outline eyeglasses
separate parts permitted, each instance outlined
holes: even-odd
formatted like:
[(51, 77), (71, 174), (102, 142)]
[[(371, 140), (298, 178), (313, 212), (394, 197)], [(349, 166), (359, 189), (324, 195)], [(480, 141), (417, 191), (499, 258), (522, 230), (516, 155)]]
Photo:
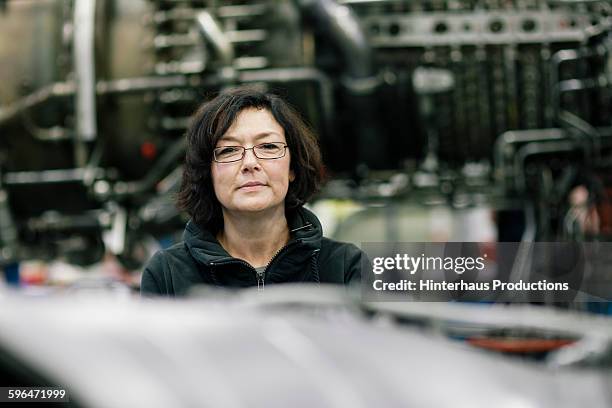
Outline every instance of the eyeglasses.
[(241, 146), (226, 146), (215, 148), (213, 152), (213, 160), (220, 163), (225, 163), (239, 161), (243, 159), (247, 150), (253, 150), (254, 155), (259, 159), (266, 159), (264, 160), (276, 159), (284, 157), (286, 153), (287, 145), (281, 142), (267, 142), (248, 148)]

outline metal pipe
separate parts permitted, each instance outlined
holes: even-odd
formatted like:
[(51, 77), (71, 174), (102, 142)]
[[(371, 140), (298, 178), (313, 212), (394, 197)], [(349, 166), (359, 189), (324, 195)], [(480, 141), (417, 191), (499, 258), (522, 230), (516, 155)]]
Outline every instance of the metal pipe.
[(108, 213), (104, 210), (97, 209), (85, 211), (79, 214), (71, 214), (67, 215), (54, 211), (47, 211), (37, 217), (32, 217), (27, 219), (26, 223), (29, 230), (37, 232), (60, 231), (70, 231), (75, 234), (75, 230), (90, 230), (99, 231), (101, 227), (107, 227)]
[(18, 244), (18, 235), (16, 226), (10, 208), (8, 200), (8, 193), (4, 188), (0, 188), (0, 246), (2, 247), (2, 251), (0, 254), (0, 260), (5, 261), (8, 259), (12, 259), (15, 257)]
[(333, 101), (333, 85), (330, 79), (324, 73), (317, 69), (313, 68), (304, 68), (298, 67), (296, 68), (284, 68), (247, 71), (239, 73), (239, 82), (249, 83), (254, 82), (273, 82), (284, 83), (304, 81), (312, 81), (318, 83), (321, 93), (321, 101), (323, 113), (326, 121), (330, 121), (334, 110)]
[(542, 142), (546, 142), (563, 140), (567, 138), (564, 131), (558, 128), (550, 129), (537, 129), (517, 131), (509, 131), (505, 132), (496, 139), (494, 150), (494, 156), (495, 176), (505, 184), (505, 180), (508, 175), (504, 168), (506, 167), (505, 160), (506, 156), (514, 153), (512, 145), (519, 143)]
[(122, 197), (136, 195), (147, 191), (153, 188), (163, 177), (167, 175), (169, 168), (178, 164), (179, 160), (185, 153), (187, 139), (183, 137), (176, 141), (168, 148), (143, 179), (137, 181), (124, 183), (116, 183), (114, 187), (114, 193), (116, 197)]
[(563, 151), (572, 151), (577, 149), (575, 143), (568, 141), (559, 141), (557, 142), (550, 142), (546, 143), (540, 142), (533, 142), (521, 147), (517, 152), (514, 162), (515, 177), (517, 190), (522, 192), (526, 189), (526, 184), (523, 170), (526, 159), (530, 156), (548, 153), (555, 153)]
[(63, 82), (59, 83), (54, 83), (44, 87), (20, 99), (13, 103), (0, 108), (0, 126), (1, 126), (12, 120), (22, 113), (43, 103), (50, 99), (57, 97), (65, 97), (73, 95), (75, 91), (75, 84), (72, 82)]
[(373, 50), (359, 20), (350, 7), (339, 4), (333, 0), (294, 0), (304, 16), (312, 21), (316, 27), (320, 27), (323, 32), (338, 49), (345, 68), (341, 80), (344, 87), (348, 94), (348, 107), (356, 119), (355, 124), (355, 141), (357, 145), (355, 173), (355, 177), (361, 177), (370, 168), (384, 168), (389, 165), (386, 156), (386, 140), (380, 138), (384, 133), (375, 118), (371, 108), (372, 95), (378, 88), (381, 83), (381, 77), (377, 72), (374, 65)]
[(75, 168), (73, 169), (64, 169), (37, 171), (7, 172), (3, 177), (2, 183), (7, 186), (16, 185), (48, 184), (53, 183), (60, 183), (81, 182), (92, 172), (98, 176), (102, 176), (106, 170), (99, 168), (92, 169), (90, 168)]
[(574, 128), (587, 137), (586, 140), (582, 137), (582, 141), (586, 141), (588, 150), (589, 157), (594, 149), (595, 153), (595, 159), (598, 160), (601, 158), (601, 136), (595, 127), (580, 117), (566, 110), (562, 110), (559, 114), (559, 118), (560, 122), (564, 123)]
[(76, 85), (75, 103), (76, 107), (76, 136), (83, 141), (93, 141), (97, 136), (96, 111), (96, 94), (94, 44), (95, 12), (96, 0), (75, 0), (74, 13), (74, 70)]
[(231, 67), (234, 59), (234, 51), (233, 46), (229, 39), (223, 31), (220, 25), (208, 11), (202, 11), (196, 14), (196, 20), (197, 26), (204, 39), (210, 43), (216, 51), (222, 62), (226, 66)]
[[(96, 93), (101, 95), (110, 94), (122, 94), (143, 92), (151, 90), (155, 90), (173, 88), (182, 88), (197, 87), (199, 85), (199, 80), (195, 78), (188, 79), (184, 76), (180, 75), (174, 76), (158, 77), (154, 76), (98, 81), (96, 85)], [(0, 108), (0, 126), (1, 126), (16, 118), (24, 112), (55, 98), (70, 97), (75, 95), (76, 89), (76, 83), (73, 81), (54, 83), (46, 86), (20, 99), (13, 103)]]
[(554, 53), (551, 58), (550, 81), (550, 99), (553, 103), (553, 117), (557, 119), (561, 109), (561, 94), (564, 92), (571, 92), (599, 86), (605, 87), (610, 83), (610, 79), (605, 74), (596, 78), (578, 79), (572, 79), (560, 81), (559, 76), (561, 64), (571, 61), (575, 61), (582, 58), (586, 58), (596, 56), (605, 56), (609, 51), (604, 47), (599, 47), (594, 50), (588, 49), (582, 49), (578, 50), (574, 49), (566, 49), (560, 50)]
[(352, 92), (356, 94), (366, 94), (371, 92), (379, 85), (380, 81), (374, 69), (372, 48), (361, 26), (357, 17), (350, 8), (331, 0), (295, 0), (303, 13), (309, 17), (330, 36), (335, 45), (339, 48), (347, 68), (346, 76), (344, 85)]
[(550, 99), (553, 103), (552, 109), (553, 107), (552, 117), (556, 119), (561, 106), (558, 84), (559, 80), (559, 73), (561, 64), (568, 61), (572, 61), (578, 59), (579, 56), (577, 51), (573, 49), (563, 49), (565, 50), (560, 50), (554, 53), (551, 58), (551, 63), (552, 67), (550, 71), (550, 83), (549, 87), (551, 94)]
[(553, 128), (549, 129), (535, 129), (512, 131), (505, 132), (497, 138), (495, 145), (496, 157), (497, 158), (496, 162), (502, 163), (505, 154), (504, 150), (509, 146), (519, 143), (562, 140), (566, 138), (563, 129), (557, 128)]
[(173, 76), (167, 76), (161, 77), (155, 76), (119, 79), (103, 81), (97, 81), (96, 88), (97, 93), (102, 95), (107, 94), (122, 94), (144, 92), (154, 90), (177, 88), (187, 88), (199, 86), (199, 81), (193, 78), (189, 79), (182, 75), (177, 75)]

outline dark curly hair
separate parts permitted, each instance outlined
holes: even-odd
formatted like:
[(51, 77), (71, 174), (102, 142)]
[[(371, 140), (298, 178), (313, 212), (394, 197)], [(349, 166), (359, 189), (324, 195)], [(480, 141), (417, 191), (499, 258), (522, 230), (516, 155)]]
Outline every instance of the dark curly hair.
[(216, 197), (213, 186), (211, 171), (211, 165), (213, 158), (213, 150), (219, 140), (231, 126), (240, 112), (248, 108), (267, 109), (284, 130), (287, 144), (291, 154), (290, 167), (295, 175), (294, 181), (290, 183), (285, 200), (286, 211), (291, 211), (300, 207), (312, 197), (318, 190), (322, 181), (323, 169), (321, 154), (316, 137), (311, 129), (302, 119), (295, 109), (277, 95), (262, 92), (246, 87), (238, 87), (221, 93), (213, 99), (202, 104), (192, 117), (187, 133), (187, 148), (181, 187), (177, 195), (177, 205), (180, 210), (185, 211), (199, 227), (217, 231), (223, 224), (221, 206)]

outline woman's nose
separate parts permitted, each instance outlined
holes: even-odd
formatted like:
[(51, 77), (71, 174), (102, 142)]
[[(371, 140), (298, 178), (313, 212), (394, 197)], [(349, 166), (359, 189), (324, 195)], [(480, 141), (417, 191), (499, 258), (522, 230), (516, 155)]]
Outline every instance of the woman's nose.
[(245, 150), (244, 156), (242, 160), (243, 168), (251, 168), (255, 166), (259, 166), (259, 163), (257, 158), (254, 153), (254, 151), (252, 148), (250, 149)]

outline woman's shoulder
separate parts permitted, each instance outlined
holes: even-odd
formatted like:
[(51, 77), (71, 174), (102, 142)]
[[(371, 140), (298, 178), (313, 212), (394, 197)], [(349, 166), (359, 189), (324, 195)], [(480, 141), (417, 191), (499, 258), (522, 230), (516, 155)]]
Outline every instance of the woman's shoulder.
[(150, 259), (144, 269), (152, 269), (157, 270), (166, 268), (177, 264), (186, 263), (191, 263), (193, 262), (184, 242), (180, 241), (171, 246), (157, 251)]
[(358, 248), (355, 244), (347, 242), (341, 241), (336, 240), (325, 236), (323, 236), (321, 240), (321, 243), (322, 247), (325, 246), (331, 248), (344, 248), (353, 247)]
[(361, 276), (361, 272), (362, 262), (364, 258), (364, 253), (355, 244), (333, 240), (329, 238), (323, 237), (321, 243), (321, 247), (319, 259), (319, 264), (322, 270), (322, 275), (329, 274), (335, 276), (340, 273), (342, 275), (337, 277), (342, 282), (346, 284), (359, 281)]
[(350, 258), (355, 257), (359, 257), (363, 253), (359, 247), (352, 243), (344, 242), (325, 237), (323, 237), (321, 241), (321, 257), (332, 257), (341, 256)]
[(167, 248), (157, 251), (151, 258), (146, 265), (144, 269), (141, 281), (141, 294), (151, 294), (172, 295), (184, 293), (192, 283), (198, 283), (201, 279), (198, 273), (198, 268), (185, 246), (184, 242), (179, 242)]

